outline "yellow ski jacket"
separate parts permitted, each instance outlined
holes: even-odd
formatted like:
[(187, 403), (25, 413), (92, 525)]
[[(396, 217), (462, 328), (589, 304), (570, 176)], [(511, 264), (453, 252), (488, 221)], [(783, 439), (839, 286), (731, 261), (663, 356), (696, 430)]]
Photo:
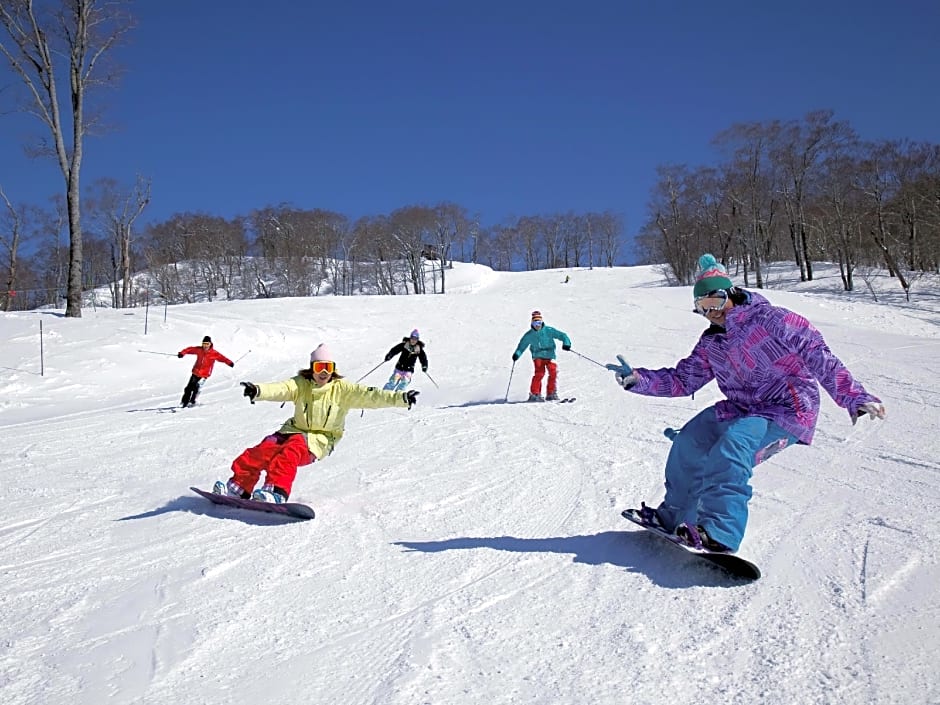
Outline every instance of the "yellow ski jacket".
[(402, 392), (387, 391), (354, 383), (340, 378), (334, 379), (319, 388), (313, 381), (299, 375), (285, 381), (257, 384), (258, 394), (254, 400), (269, 401), (293, 401), (295, 413), (279, 429), (280, 433), (289, 434), (304, 433), (311, 453), (318, 459), (323, 459), (332, 452), (336, 444), (343, 436), (346, 416), (351, 409), (372, 409), (392, 407), (409, 408)]

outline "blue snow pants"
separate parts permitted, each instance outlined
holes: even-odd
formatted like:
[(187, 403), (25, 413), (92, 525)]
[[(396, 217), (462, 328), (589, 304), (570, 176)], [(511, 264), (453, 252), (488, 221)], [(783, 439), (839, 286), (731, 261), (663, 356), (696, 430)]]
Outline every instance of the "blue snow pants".
[(681, 430), (675, 438), (666, 463), (665, 476), (666, 495), (657, 512), (665, 528), (672, 532), (682, 522), (703, 526), (709, 537), (735, 551), (740, 547), (748, 518), (748, 502), (753, 494), (749, 483), (754, 466), (796, 441), (795, 437), (770, 420), (761, 417), (747, 416), (725, 421), (718, 420), (715, 408), (711, 406), (692, 418)]
[(409, 386), (414, 372), (402, 370), (396, 368), (383, 388), (385, 390), (403, 391)]

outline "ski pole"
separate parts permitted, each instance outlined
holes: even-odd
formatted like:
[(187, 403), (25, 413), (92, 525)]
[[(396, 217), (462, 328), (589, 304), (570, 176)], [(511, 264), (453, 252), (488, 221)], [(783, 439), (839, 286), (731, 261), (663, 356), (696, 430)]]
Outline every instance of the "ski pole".
[(384, 360), (370, 370), (357, 380), (356, 381), (357, 383), (360, 382), (376, 370), (383, 364), (388, 360)]
[(507, 386), (506, 394), (503, 402), (508, 402), (509, 391), (511, 386), (511, 382), (516, 362), (517, 361), (513, 360), (512, 366), (509, 379), (509, 383)]
[(146, 350), (140, 350), (139, 348), (138, 352), (150, 354), (175, 357), (178, 355), (175, 353), (168, 353)]
[(601, 367), (606, 369), (606, 365), (596, 361), (572, 349), (568, 351), (573, 353), (579, 357)]
[(250, 348), (248, 351), (234, 361), (237, 362), (241, 361), (245, 357), (252, 352)]
[(430, 374), (425, 371), (424, 370), (424, 374), (429, 377), (429, 378), (437, 389), (439, 389), (439, 387), (435, 381), (430, 375)]

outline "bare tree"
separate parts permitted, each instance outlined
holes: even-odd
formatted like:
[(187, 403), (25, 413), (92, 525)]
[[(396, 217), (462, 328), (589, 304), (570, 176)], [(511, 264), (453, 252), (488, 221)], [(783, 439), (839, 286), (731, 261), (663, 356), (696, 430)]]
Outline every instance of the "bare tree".
[[(131, 17), (125, 10), (126, 0), (61, 0), (57, 2), (36, 3), (32, 0), (1, 0), (0, 5), (0, 24), (6, 32), (0, 36), (0, 51), (23, 82), (28, 98), (26, 111), (36, 116), (48, 129), (53, 145), (45, 143), (37, 152), (55, 157), (65, 182), (70, 242), (66, 317), (81, 317), (82, 301), (82, 240), (80, 184), (84, 139), (95, 121), (86, 114), (86, 99), (91, 88), (112, 82), (116, 74), (106, 67), (104, 59), (132, 27)], [(57, 76), (57, 60), (68, 56), (68, 113), (62, 114)]]
[[(854, 186), (854, 176), (858, 169), (858, 148), (850, 151), (829, 153), (821, 164), (822, 170), (818, 181), (819, 191), (815, 200), (808, 202), (803, 211), (805, 220), (804, 225), (809, 231), (814, 233), (814, 239), (826, 254), (827, 258), (836, 260), (839, 266), (844, 291), (854, 291), (854, 272), (862, 252), (861, 217), (864, 211), (861, 192)], [(806, 254), (809, 258), (813, 254), (807, 250)]]
[(606, 211), (597, 217), (598, 219), (594, 221), (599, 230), (601, 238), (600, 243), (602, 265), (613, 268), (622, 238), (624, 226), (622, 216)]
[(853, 129), (845, 122), (834, 122), (832, 110), (819, 110), (808, 113), (802, 122), (791, 122), (782, 126), (771, 149), (771, 158), (782, 168), (781, 189), (794, 259), (800, 271), (801, 282), (814, 279), (808, 239), (806, 208), (814, 184), (819, 178), (823, 160), (828, 156), (839, 153), (857, 139)]
[(745, 286), (748, 282), (749, 269), (754, 271), (756, 288), (764, 288), (763, 265), (769, 261), (773, 253), (776, 234), (775, 216), (779, 205), (774, 196), (779, 176), (770, 155), (770, 146), (776, 142), (781, 128), (777, 120), (767, 124), (759, 123), (738, 124), (719, 134), (714, 141), (720, 146), (729, 147), (732, 151), (730, 170), (735, 176), (731, 183), (732, 212), (738, 217), (740, 225), (739, 260), (744, 267)]
[(937, 213), (940, 202), (940, 146), (924, 143), (908, 144), (901, 144), (899, 156), (898, 175), (899, 188), (895, 197), (896, 205), (892, 210), (896, 211), (906, 237), (906, 242), (902, 251), (908, 270), (923, 272), (937, 269), (937, 243), (939, 234)]
[(12, 309), (17, 283), (18, 252), (24, 232), (23, 217), (21, 211), (14, 207), (0, 185), (0, 195), (6, 207), (6, 211), (0, 215), (0, 245), (6, 251), (1, 271), (5, 271), (6, 278), (4, 292), (2, 292), (3, 310), (8, 311)]
[(37, 227), (46, 237), (33, 259), (35, 263), (33, 268), (46, 291), (46, 295), (38, 305), (57, 305), (60, 299), (64, 299), (68, 272), (69, 249), (65, 242), (64, 234), (68, 220), (65, 199), (62, 194), (56, 194), (50, 198), (51, 206), (48, 210), (40, 210), (40, 221)]
[(908, 299), (911, 287), (899, 263), (899, 251), (901, 247), (896, 236), (896, 228), (891, 228), (896, 216), (892, 208), (900, 187), (898, 172), (901, 160), (901, 145), (896, 141), (883, 141), (867, 145), (868, 156), (860, 162), (855, 185), (865, 195), (871, 215), (870, 236), (880, 251), (890, 274), (897, 278)]
[(437, 205), (434, 209), (436, 219), (434, 231), (435, 237), (434, 243), (436, 260), (441, 278), (441, 288), (440, 293), (446, 293), (445, 280), (445, 271), (449, 266), (453, 245), (468, 238), (475, 225), (469, 217), (465, 208), (452, 203), (445, 202)]
[[(110, 236), (115, 253), (115, 272), (112, 284), (114, 295), (113, 306), (123, 308), (130, 306), (130, 291), (132, 275), (132, 236), (134, 223), (150, 202), (151, 188), (150, 180), (138, 175), (134, 187), (128, 190), (122, 187), (116, 180), (108, 178), (98, 180), (93, 191), (95, 195), (90, 201), (90, 209), (101, 222), (102, 229)], [(120, 292), (117, 288), (120, 280)]]
[(408, 278), (403, 281), (406, 293), (409, 279), (415, 294), (426, 293), (423, 264), (426, 251), (426, 243), (430, 241), (435, 230), (436, 214), (434, 210), (426, 206), (406, 206), (391, 213), (389, 220), (393, 239), (398, 245), (397, 256), (404, 260)]
[(649, 207), (651, 217), (641, 230), (639, 242), (645, 248), (647, 261), (667, 264), (674, 278), (674, 282), (683, 285), (691, 284), (694, 273), (697, 251), (703, 244), (696, 236), (694, 219), (692, 215), (686, 186), (691, 180), (689, 167), (682, 165), (668, 165), (657, 168), (659, 180), (653, 190)]

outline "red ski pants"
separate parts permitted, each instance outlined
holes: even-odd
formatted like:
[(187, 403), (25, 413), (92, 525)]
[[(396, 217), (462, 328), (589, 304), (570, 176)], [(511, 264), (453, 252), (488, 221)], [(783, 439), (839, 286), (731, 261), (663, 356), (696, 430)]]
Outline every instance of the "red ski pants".
[(306, 465), (314, 462), (317, 458), (309, 451), (304, 434), (286, 434), (276, 433), (266, 437), (257, 445), (247, 449), (232, 462), (233, 476), (230, 480), (249, 493), (253, 490), (259, 479), (262, 471), (267, 470), (265, 485), (271, 485), (282, 490), (289, 496), (299, 466)]
[(536, 395), (541, 394), (541, 389), (543, 377), (547, 370), (548, 376), (546, 394), (550, 395), (556, 393), (557, 365), (554, 360), (548, 359), (536, 358), (533, 360), (535, 368), (533, 377), (530, 386), (530, 393)]

